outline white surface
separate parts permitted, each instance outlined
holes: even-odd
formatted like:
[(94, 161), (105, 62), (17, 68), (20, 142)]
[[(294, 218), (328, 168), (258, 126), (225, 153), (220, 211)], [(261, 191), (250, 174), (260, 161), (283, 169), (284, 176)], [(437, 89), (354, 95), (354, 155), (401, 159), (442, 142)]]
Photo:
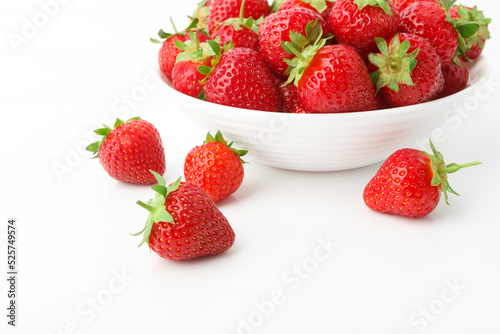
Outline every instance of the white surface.
[[(435, 133), (433, 140), (449, 162), (481, 161), (485, 164), (450, 176), (450, 183), (463, 196), (450, 198), (451, 207), (443, 202), (428, 218), (413, 220), (378, 214), (364, 207), (361, 190), (377, 170), (378, 165), (342, 172), (320, 173), (293, 172), (251, 163), (245, 166), (246, 176), (240, 191), (219, 205), (238, 235), (234, 247), (224, 255), (186, 263), (168, 262), (145, 248), (137, 249), (138, 239), (127, 234), (141, 229), (147, 214), (134, 201), (151, 197), (150, 188), (120, 184), (107, 176), (97, 161), (82, 152), (93, 130), (105, 120), (140, 115), (157, 125), (162, 135), (167, 155), (166, 180), (175, 180), (182, 172), (183, 160), (189, 149), (203, 141), (206, 132), (192, 124), (172, 105), (150, 73), (156, 66), (157, 47), (147, 40), (161, 27), (169, 29), (168, 17), (182, 18), (194, 8), (196, 0), (172, 2), (147, 0), (136, 4), (120, 1), (69, 1), (51, 9), (53, 16), (15, 52), (7, 37), (9, 32), (20, 34), (26, 21), (42, 18), (40, 3), (34, 0), (19, 2), (1, 2), (0, 19), (2, 29), (0, 107), (2, 111), (0, 182), (1, 268), (6, 266), (6, 222), (9, 217), (18, 218), (19, 290), (18, 328), (6, 326), (7, 280), (0, 279), (1, 333), (125, 333), (152, 332), (175, 334), (200, 333), (252, 333), (443, 334), (497, 333), (500, 329), (500, 297), (498, 181), (500, 139), (498, 104), (500, 73), (496, 64), (491, 82), (462, 106), (450, 106), (449, 121)], [(491, 24), (493, 39), (487, 43), (486, 54), (492, 59), (498, 58), (500, 29)], [(476, 3), (495, 19), (500, 8), (496, 2), (482, 0)], [(415, 149), (426, 144), (414, 142)], [(330, 240), (335, 245), (324, 248)]]

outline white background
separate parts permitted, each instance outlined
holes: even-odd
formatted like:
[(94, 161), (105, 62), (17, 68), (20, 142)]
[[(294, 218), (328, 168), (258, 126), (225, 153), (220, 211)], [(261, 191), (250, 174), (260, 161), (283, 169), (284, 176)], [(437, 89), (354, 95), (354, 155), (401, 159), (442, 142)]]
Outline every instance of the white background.
[[(173, 16), (182, 28), (197, 1), (65, 1), (3, 1), (0, 6), (1, 37), (0, 88), (1, 127), (0, 170), (1, 277), (6, 277), (6, 219), (13, 217), (18, 220), (18, 328), (7, 327), (7, 281), (0, 279), (0, 328), (11, 333), (132, 333), (151, 331), (158, 333), (262, 333), (395, 334), (434, 333), (449, 334), (498, 333), (500, 329), (500, 230), (498, 209), (500, 122), (498, 107), (500, 73), (494, 62), (500, 53), (498, 19), (491, 25), (492, 37), (485, 50), (493, 69), (492, 85), (453, 116), (458, 120), (434, 141), (450, 163), (480, 160), (484, 164), (450, 176), (451, 185), (463, 196), (450, 198), (450, 207), (443, 202), (430, 216), (417, 220), (375, 213), (364, 206), (362, 189), (378, 169), (378, 165), (343, 172), (305, 173), (281, 170), (254, 163), (245, 165), (246, 178), (240, 190), (219, 205), (238, 235), (234, 247), (221, 256), (181, 263), (164, 260), (144, 247), (138, 249), (139, 238), (128, 235), (141, 229), (148, 213), (134, 203), (151, 197), (152, 191), (147, 187), (122, 184), (110, 178), (83, 148), (94, 138), (92, 130), (119, 117), (141, 116), (156, 125), (163, 137), (167, 162), (166, 181), (172, 181), (182, 174), (183, 159), (190, 149), (202, 142), (207, 130), (192, 125), (170, 102), (151, 74), (156, 68), (158, 46), (148, 42), (161, 27), (170, 31), (169, 17)], [(476, 3), (495, 19), (500, 8), (496, 2), (481, 0)], [(26, 39), (16, 47), (8, 40), (15, 34)], [(29, 21), (39, 26), (29, 30)]]

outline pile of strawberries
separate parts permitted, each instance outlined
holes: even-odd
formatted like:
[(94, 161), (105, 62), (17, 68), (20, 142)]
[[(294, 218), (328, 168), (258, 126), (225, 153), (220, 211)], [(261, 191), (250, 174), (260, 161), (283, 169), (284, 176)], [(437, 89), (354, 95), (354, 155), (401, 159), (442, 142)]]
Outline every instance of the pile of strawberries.
[(455, 4), (457, 0), (277, 0), (270, 6), (267, 0), (205, 0), (199, 4), (191, 18), (191, 24), (185, 31), (168, 34), (160, 29), (159, 35), (164, 41), (151, 40), (162, 44), (159, 54), (159, 64), (164, 75), (179, 92), (214, 103), (242, 108), (266, 111), (294, 113), (327, 113), (363, 111), (411, 105), (451, 95), (466, 87), (469, 76), (468, 65), (478, 58), (489, 36), (488, 25), (491, 21), (478, 9)]

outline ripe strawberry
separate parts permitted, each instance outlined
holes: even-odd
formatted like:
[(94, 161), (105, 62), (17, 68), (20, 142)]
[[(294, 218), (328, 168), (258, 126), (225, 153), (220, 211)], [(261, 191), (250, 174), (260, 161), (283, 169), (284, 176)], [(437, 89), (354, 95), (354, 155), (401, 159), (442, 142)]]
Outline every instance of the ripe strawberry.
[(227, 19), (219, 25), (212, 31), (211, 36), (214, 39), (220, 36), (220, 44), (222, 45), (232, 42), (235, 48), (244, 47), (259, 51), (258, 25), (262, 22), (262, 17), (256, 21), (252, 17), (246, 18), (244, 16), (244, 7), (246, 0), (241, 3), (240, 16), (236, 18), (231, 18)]
[(259, 28), (260, 47), (262, 55), (266, 61), (274, 75), (283, 80), (287, 79), (288, 75), (285, 73), (288, 67), (284, 59), (291, 59), (295, 56), (285, 52), (282, 47), (283, 42), (291, 42), (301, 51), (317, 39), (318, 34), (330, 34), (330, 28), (327, 23), (317, 12), (304, 8), (294, 8), (294, 9), (279, 11), (270, 15), (264, 19)]
[(292, 113), (297, 114), (311, 114), (312, 112), (308, 110), (304, 107), (302, 102), (299, 100), (295, 105), (292, 111)]
[(216, 255), (225, 251), (233, 245), (235, 238), (234, 232), (227, 220), (207, 194), (202, 191), (196, 184), (181, 182), (181, 178), (167, 187), (164, 179), (158, 174), (151, 171), (159, 184), (151, 188), (156, 192), (155, 197), (146, 204), (140, 201), (136, 203), (150, 212), (144, 230), (132, 235), (137, 236), (143, 234), (143, 238), (140, 244), (147, 243), (151, 249), (161, 257), (172, 260), (187, 260), (205, 256)]
[(216, 48), (219, 45), (211, 45), (219, 60), (217, 65), (211, 69), (204, 67), (199, 68), (203, 74), (209, 75), (205, 87), (206, 100), (209, 102), (241, 108), (266, 111), (273, 111), (278, 112), (281, 108), (281, 102), (278, 89), (274, 81), (274, 79), (260, 53), (254, 50), (247, 48), (234, 48), (224, 52), (221, 56), (221, 50)]
[(285, 82), (275, 77), (275, 82), (279, 90), (282, 103), (282, 107), (281, 112), (288, 113), (292, 112), (299, 99), (297, 92), (297, 87), (293, 83), (285, 84)]
[(392, 37), (398, 30), (400, 19), (399, 13), (391, 3), (384, 0), (337, 0), (332, 8), (329, 19), (331, 29), (339, 44), (342, 44), (350, 46), (359, 52), (362, 57), (366, 58), (367, 54), (377, 50), (377, 46), (374, 39), (375, 37), (386, 38)]
[(440, 98), (448, 96), (456, 93), (464, 89), (467, 85), (469, 77), (469, 69), (465, 66), (464, 61), (460, 60), (460, 65), (457, 65), (455, 61), (450, 63), (442, 69), (444, 80), (444, 88), (441, 92), (437, 97)]
[[(208, 32), (211, 34), (219, 24), (230, 18), (236, 18), (240, 16), (240, 8), (243, 0), (211, 0), (210, 7), (208, 25)], [(244, 17), (247, 18), (251, 17), (257, 21), (260, 17), (264, 17), (270, 14), (271, 10), (267, 0), (245, 0), (244, 11)]]
[(191, 38), (184, 43), (180, 41), (176, 41), (176, 46), (181, 50), (176, 59), (176, 63), (173, 68), (172, 73), (172, 83), (175, 89), (189, 96), (198, 97), (204, 88), (204, 84), (200, 82), (206, 77), (198, 71), (199, 66), (210, 66), (213, 58), (212, 54), (209, 52), (210, 48), (207, 42), (199, 43), (195, 32), (189, 32), (190, 37)]
[(189, 31), (195, 31), (199, 42), (203, 42), (207, 40), (207, 36), (199, 31), (193, 30), (198, 25), (198, 20), (194, 19), (185, 31), (178, 32), (172, 20), (171, 22), (175, 30), (175, 34), (167, 33), (161, 30), (157, 33), (162, 41), (152, 38), (150, 39), (152, 43), (163, 44), (162, 45), (159, 51), (159, 64), (161, 72), (165, 75), (168, 80), (172, 82), (172, 71), (175, 64), (177, 55), (182, 51), (176, 47), (175, 43), (176, 41), (185, 42), (189, 39)]
[(392, 154), (382, 165), (376, 174), (366, 186), (363, 193), (363, 198), (367, 206), (373, 210), (380, 212), (400, 215), (410, 217), (422, 217), (427, 215), (435, 209), (439, 202), (442, 191), (448, 204), (448, 192), (458, 195), (448, 184), (447, 173), (453, 173), (462, 168), (481, 164), (476, 162), (461, 165), (453, 164), (446, 165), (441, 153), (437, 152), (431, 141), (432, 155), (422, 151), (408, 148), (399, 150)]
[(451, 18), (448, 11), (457, 0), (442, 0), (438, 3), (430, 2), (416, 2), (410, 5), (400, 13), (401, 15), (400, 32), (415, 34), (427, 39), (436, 50), (441, 60), (441, 64), (444, 66), (451, 62), (457, 53), (464, 55), (467, 50), (464, 39), (472, 36), (479, 29), (479, 24), (465, 20), (459, 20)]
[(421, 2), (425, 1), (430, 2), (439, 3), (440, 0), (392, 0), (394, 7), (396, 7), (400, 12), (402, 11), (411, 4), (412, 4), (416, 2)]
[(491, 19), (485, 17), (483, 11), (478, 10), (477, 5), (472, 8), (460, 5), (458, 6), (454, 6), (450, 9), (449, 13), (451, 17), (457, 19), (460, 23), (461, 21), (472, 22), (477, 22), (481, 23), (481, 24), (477, 31), (471, 36), (465, 39), (466, 46), (470, 50), (465, 51), (465, 55), (472, 60), (478, 58), (484, 48), (486, 40), (490, 38), (490, 33), (488, 29), (488, 24), (491, 23)]
[(197, 146), (188, 153), (185, 160), (184, 169), (184, 175), (187, 182), (193, 183), (200, 187), (204, 192), (208, 194), (213, 201), (217, 202), (227, 197), (235, 192), (241, 185), (244, 177), (243, 160), (240, 158), (245, 155), (248, 151), (232, 149), (232, 142), (228, 144), (219, 130), (214, 137), (208, 132), (205, 142), (201, 146)]
[(307, 0), (285, 0), (278, 9), (281, 10), (287, 10), (299, 7), (309, 9), (315, 11), (322, 16), (324, 20), (328, 22), (331, 9), (336, 1), (332, 0), (313, 0), (315, 1)]
[(91, 144), (87, 148), (87, 150), (94, 153), (94, 157), (98, 157), (103, 167), (110, 176), (122, 182), (138, 184), (152, 184), (156, 182), (155, 178), (148, 172), (151, 170), (161, 174), (165, 173), (165, 155), (161, 139), (158, 130), (150, 123), (137, 117), (124, 122), (118, 118), (112, 129), (105, 125), (104, 128), (95, 130), (96, 134), (103, 136), (102, 140)]
[(297, 92), (304, 109), (314, 113), (347, 112), (373, 110), (377, 108), (377, 103), (373, 86), (365, 64), (359, 55), (350, 47), (343, 45), (325, 45), (326, 39), (318, 40), (314, 44), (305, 48), (301, 54), (291, 43), (284, 43), (283, 47), (287, 52), (295, 54), (296, 58), (287, 62), (290, 66), (289, 70), (290, 74), (288, 82), (293, 82), (297, 87)]
[(393, 107), (397, 107), (411, 105), (428, 101), (435, 97), (443, 89), (444, 81), (441, 66), (440, 59), (435, 50), (428, 41), (421, 37), (416, 35), (402, 33), (395, 35), (388, 43), (385, 39), (376, 38), (381, 53), (377, 54), (373, 53), (369, 55), (369, 61), (379, 69), (372, 73), (371, 76), (376, 88), (376, 92), (381, 94), (386, 103)]
[(193, 13), (190, 17), (193, 20), (198, 20), (196, 27), (196, 30), (203, 31), (207, 31), (208, 21), (209, 12), (210, 8), (210, 4), (211, 0), (202, 0), (202, 1), (198, 3), (197, 7)]

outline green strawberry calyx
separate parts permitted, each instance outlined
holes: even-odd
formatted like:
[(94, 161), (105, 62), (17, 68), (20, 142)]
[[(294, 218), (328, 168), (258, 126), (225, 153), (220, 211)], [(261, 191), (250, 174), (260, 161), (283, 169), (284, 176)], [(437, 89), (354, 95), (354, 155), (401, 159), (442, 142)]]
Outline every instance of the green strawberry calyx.
[(183, 61), (190, 61), (202, 63), (201, 62), (214, 55), (208, 43), (204, 42), (200, 44), (196, 32), (190, 30), (189, 35), (189, 39), (184, 42), (178, 41), (174, 41), (175, 45), (181, 52), (177, 55), (176, 59), (176, 63)]
[(94, 142), (90, 144), (86, 147), (86, 150), (91, 152), (95, 154), (94, 155), (93, 158), (97, 158), (99, 151), (100, 148), (102, 144), (109, 134), (115, 129), (129, 122), (130, 121), (137, 120), (141, 120), (141, 118), (139, 117), (135, 117), (131, 118), (126, 121), (124, 121), (119, 118), (117, 118), (114, 124), (113, 128), (111, 128), (103, 123), (103, 128), (100, 128), (93, 131), (98, 135), (102, 136), (102, 139), (98, 141)]
[(232, 147), (232, 146), (234, 142), (232, 142), (228, 143), (225, 139), (220, 131), (217, 131), (215, 137), (210, 134), (210, 132), (207, 133), (207, 136), (205, 142), (204, 140), (204, 144), (213, 142), (217, 142), (229, 148), (235, 155), (239, 157), (242, 163), (247, 163), (240, 158), (245, 155), (249, 152), (246, 150), (238, 150)]
[(197, 18), (193, 19), (189, 26), (185, 29), (182, 31), (178, 31), (174, 23), (172, 18), (170, 18), (170, 21), (172, 26), (174, 30), (174, 33), (168, 33), (161, 29), (158, 31), (158, 35), (160, 39), (153, 38), (149, 38), (152, 43), (159, 44), (163, 43), (166, 40), (175, 35), (183, 35), (187, 34), (188, 31), (193, 31), (195, 30), (205, 34), (207, 33), (203, 30), (196, 29), (198, 24), (199, 24), (199, 20)]
[(222, 26), (233, 26), (236, 31), (242, 30), (243, 28), (250, 29), (258, 35), (258, 27), (264, 19), (262, 15), (259, 19), (255, 20), (251, 17), (245, 18), (244, 16), (244, 12), (245, 0), (243, 0), (240, 9), (239, 17), (231, 18), (226, 19), (224, 22), (218, 24), (215, 30), (219, 29)]
[(333, 2), (336, 0), (299, 0), (301, 1), (308, 4), (315, 9), (316, 9), (317, 12), (321, 14), (322, 13), (328, 8), (327, 3), (328, 2)]
[(290, 31), (290, 41), (282, 42), (281, 48), (289, 54), (296, 56), (291, 59), (285, 58), (284, 60), (288, 66), (285, 74), (289, 74), (288, 79), (283, 85), (284, 86), (292, 82), (297, 86), (302, 74), (309, 63), (314, 57), (319, 49), (321, 49), (332, 36), (323, 36), (323, 32), (319, 18), (315, 21), (312, 21), (307, 24), (305, 30), (306, 36), (302, 35), (294, 31)]
[(448, 192), (460, 196), (449, 184), (447, 175), (453, 173), (454, 173), (463, 168), (479, 165), (482, 163), (480, 162), (473, 162), (459, 165), (455, 163), (449, 164), (448, 165), (445, 163), (443, 155), (437, 151), (434, 145), (431, 140), (429, 140), (431, 149), (432, 149), (432, 155), (422, 150), (421, 152), (429, 157), (431, 162), (431, 166), (433, 173), (433, 178), (431, 182), (431, 185), (436, 187), (441, 185), (445, 198), (446, 203), (448, 204)]
[(490, 39), (490, 34), (488, 26), (491, 22), (491, 18), (486, 18), (483, 11), (478, 10), (477, 6), (472, 7), (474, 8), (469, 8), (463, 5), (458, 5), (457, 11), (460, 18), (456, 18), (454, 22), (476, 22), (480, 25), (476, 32), (472, 35), (464, 39), (466, 44), (469, 49), (478, 44), (481, 49), (485, 48), (484, 47), (484, 41)]
[(155, 192), (155, 196), (146, 203), (139, 201), (136, 202), (138, 205), (147, 210), (149, 214), (144, 227), (140, 232), (132, 234), (130, 235), (135, 236), (144, 235), (138, 247), (145, 243), (149, 244), (149, 238), (154, 223), (162, 222), (174, 224), (174, 220), (171, 214), (166, 210), (165, 203), (167, 196), (178, 189), (181, 182), (181, 176), (167, 188), (165, 179), (160, 175), (152, 170), (150, 171), (156, 179), (158, 184), (151, 187)]
[(378, 7), (382, 9), (387, 15), (391, 15), (392, 17), (392, 13), (391, 8), (387, 1), (388, 0), (353, 0), (354, 3), (358, 6), (358, 10), (361, 10), (367, 6)]
[(208, 0), (202, 0), (202, 1), (198, 3), (197, 7), (191, 16), (187, 17), (192, 20), (191, 23), (192, 25), (195, 19), (197, 21), (195, 26), (197, 30), (202, 30), (206, 31), (207, 29), (207, 25), (210, 7), (206, 4)]
[[(201, 74), (206, 75), (204, 79), (199, 82), (204, 85), (207, 82), (210, 75), (214, 69), (218, 64), (223, 54), (224, 53), (234, 48), (232, 40), (229, 44), (225, 44), (223, 48), (220, 45), (220, 38), (219, 36), (212, 40), (207, 40), (206, 42), (210, 48), (207, 54), (208, 54), (212, 57), (210, 66), (202, 65), (198, 66), (198, 70)], [(205, 100), (205, 91), (203, 90), (198, 97), (199, 98)]]
[(408, 53), (411, 46), (410, 42), (406, 40), (400, 43), (399, 34), (395, 34), (388, 46), (386, 39), (376, 37), (375, 40), (381, 53), (371, 53), (368, 57), (370, 62), (374, 65), (378, 67), (378, 70), (370, 74), (371, 79), (375, 86), (376, 94), (385, 86), (395, 92), (399, 92), (399, 84), (404, 84), (410, 86), (414, 86), (415, 84), (412, 79), (411, 75), (418, 62), (416, 58), (420, 50), (419, 47), (410, 53)]

